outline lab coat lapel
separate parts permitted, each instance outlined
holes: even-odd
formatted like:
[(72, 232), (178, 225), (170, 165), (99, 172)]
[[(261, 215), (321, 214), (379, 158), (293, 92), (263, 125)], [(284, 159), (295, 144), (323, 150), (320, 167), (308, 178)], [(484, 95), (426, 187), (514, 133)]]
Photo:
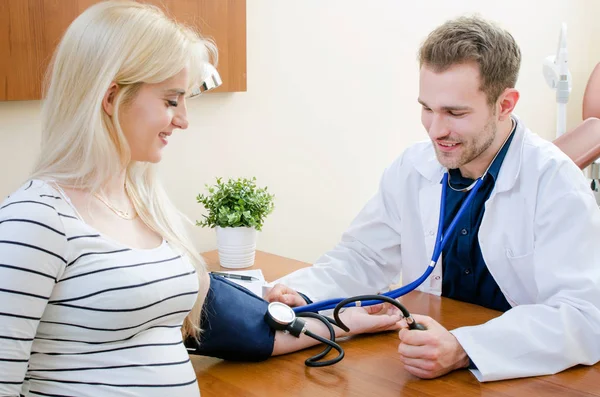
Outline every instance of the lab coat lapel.
[(415, 169), (423, 177), (419, 179), (419, 205), (420, 217), (422, 224), (429, 256), (431, 255), (434, 244), (437, 231), (439, 216), (441, 197), (441, 182), (445, 169), (437, 160), (432, 146), (430, 146), (425, 154), (418, 159), (415, 163)]
[[(511, 305), (516, 305), (514, 298), (518, 289), (514, 289), (514, 283), (507, 283), (506, 280), (512, 280), (509, 276), (510, 268), (507, 264), (505, 250), (499, 250), (498, 247), (507, 244), (502, 237), (502, 233), (506, 233), (506, 220), (511, 218), (505, 211), (515, 212), (521, 209), (516, 205), (514, 200), (510, 201), (512, 207), (507, 207), (501, 203), (508, 203), (506, 195), (510, 195), (519, 175), (523, 158), (523, 151), (526, 129), (524, 123), (519, 120), (517, 116), (512, 116), (517, 122), (517, 127), (514, 138), (502, 164), (495, 187), (485, 204), (485, 210), (478, 234), (481, 252), (490, 273), (497, 283)], [(504, 201), (501, 196), (505, 196)]]
[[(421, 176), (418, 183), (419, 195), (419, 213), (421, 221), (426, 250), (426, 257), (430, 258), (434, 249), (438, 225), (441, 197), (441, 182), (445, 169), (437, 160), (432, 146), (429, 146), (427, 151), (415, 162), (415, 168)], [(436, 266), (428, 279), (419, 288), (420, 290), (437, 295), (441, 295), (442, 268), (440, 264), (442, 259), (441, 255)], [(409, 275), (411, 280), (420, 276), (421, 274)]]
[(496, 193), (507, 191), (513, 188), (518, 177), (523, 159), (523, 148), (525, 137), (525, 132), (526, 128), (524, 124), (516, 115), (512, 115), (512, 117), (517, 123), (515, 134), (511, 144), (502, 163), (501, 167), (495, 187), (486, 204), (492, 201)]
[[(424, 236), (427, 257), (430, 258), (433, 252), (435, 244), (437, 232), (440, 209), (441, 195), (441, 187), (440, 183), (434, 183), (428, 182), (419, 192), (419, 206)], [(424, 282), (419, 289), (423, 291), (437, 295), (441, 295), (441, 283), (442, 269), (441, 264), (442, 258), (441, 255), (433, 271), (428, 280)]]

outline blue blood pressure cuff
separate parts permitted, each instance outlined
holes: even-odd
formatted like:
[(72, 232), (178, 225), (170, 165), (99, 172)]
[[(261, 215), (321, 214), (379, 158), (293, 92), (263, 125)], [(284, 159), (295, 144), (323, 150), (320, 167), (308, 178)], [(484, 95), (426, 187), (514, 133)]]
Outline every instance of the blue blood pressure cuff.
[(189, 353), (215, 357), (233, 361), (262, 361), (271, 356), (274, 345), (275, 331), (265, 322), (264, 318), (267, 311), (268, 303), (248, 290), (220, 276), (210, 274), (210, 287), (204, 303), (200, 324), (201, 332), (198, 339), (188, 338), (185, 343)]

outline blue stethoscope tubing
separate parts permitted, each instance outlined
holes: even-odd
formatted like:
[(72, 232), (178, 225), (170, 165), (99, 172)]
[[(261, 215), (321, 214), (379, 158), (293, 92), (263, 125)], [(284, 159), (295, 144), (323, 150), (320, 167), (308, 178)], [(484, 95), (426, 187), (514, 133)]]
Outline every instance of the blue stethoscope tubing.
[[(434, 269), (446, 243), (450, 240), (445, 237), (451, 236), (459, 220), (469, 207), (481, 185), (487, 172), (476, 181), (468, 195), (445, 232), (443, 232), (443, 227), (445, 212), (445, 205), (446, 187), (448, 183), (448, 172), (443, 174), (442, 183), (442, 190), (437, 234), (431, 261), (425, 272), (416, 280), (400, 288), (380, 294), (391, 298), (396, 299), (414, 290), (428, 278)], [(335, 298), (293, 308), (296, 313), (309, 312), (315, 312), (333, 309), (344, 299)], [(369, 306), (381, 303), (381, 300), (366, 300), (366, 301), (350, 303), (343, 307), (359, 306)]]

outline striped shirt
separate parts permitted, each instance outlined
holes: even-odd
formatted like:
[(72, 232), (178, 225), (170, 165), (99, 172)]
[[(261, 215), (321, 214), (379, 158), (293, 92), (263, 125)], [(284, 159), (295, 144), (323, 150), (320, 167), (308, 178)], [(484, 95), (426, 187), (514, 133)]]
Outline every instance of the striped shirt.
[(199, 397), (199, 391), (195, 374), (181, 336), (182, 322), (195, 302), (198, 290), (198, 278), (192, 265), (178, 254), (165, 242), (155, 249), (131, 249), (105, 236), (82, 221), (66, 199), (48, 183), (36, 180), (26, 183), (0, 205), (0, 396), (160, 396)]

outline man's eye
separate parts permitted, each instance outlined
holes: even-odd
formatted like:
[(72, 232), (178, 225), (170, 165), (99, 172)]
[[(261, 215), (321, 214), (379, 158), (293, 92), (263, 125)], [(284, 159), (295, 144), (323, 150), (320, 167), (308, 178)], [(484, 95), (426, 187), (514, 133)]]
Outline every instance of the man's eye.
[(169, 106), (176, 107), (178, 106), (178, 102), (176, 101), (171, 100), (167, 100), (167, 103)]
[(450, 115), (454, 117), (461, 117), (465, 115), (467, 114), (465, 113), (459, 113), (453, 112), (449, 112)]

